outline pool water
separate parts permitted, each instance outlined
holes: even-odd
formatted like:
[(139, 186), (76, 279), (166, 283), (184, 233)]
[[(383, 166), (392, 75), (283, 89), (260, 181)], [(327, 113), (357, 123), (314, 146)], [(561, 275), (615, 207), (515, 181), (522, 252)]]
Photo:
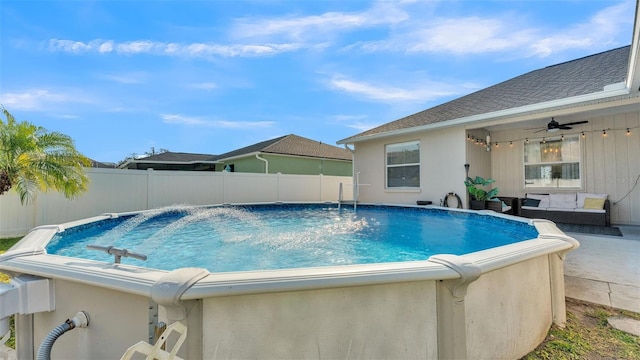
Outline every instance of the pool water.
[(87, 245), (112, 246), (147, 255), (147, 261), (123, 258), (121, 263), (171, 271), (183, 267), (201, 267), (213, 272), (244, 271), (424, 260), (435, 254), (465, 254), (534, 238), (538, 235), (534, 227), (525, 223), (478, 214), (434, 209), (379, 206), (359, 206), (356, 212), (351, 208), (338, 209), (336, 205), (284, 205), (198, 207), (179, 206), (159, 209), (134, 215), (104, 220), (68, 229), (56, 235), (46, 248), (49, 254), (112, 262), (114, 257), (103, 252), (86, 249)]

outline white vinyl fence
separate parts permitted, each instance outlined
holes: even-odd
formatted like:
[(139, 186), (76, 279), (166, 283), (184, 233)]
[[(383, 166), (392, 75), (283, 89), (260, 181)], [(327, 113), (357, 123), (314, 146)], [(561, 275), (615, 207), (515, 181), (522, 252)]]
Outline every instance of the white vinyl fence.
[(104, 169), (91, 168), (86, 171), (91, 180), (88, 191), (77, 199), (69, 200), (62, 195), (55, 192), (40, 193), (31, 205), (21, 206), (18, 195), (12, 190), (0, 197), (0, 238), (25, 235), (32, 227), (49, 224), (57, 224), (94, 216), (104, 213), (144, 210), (177, 204), (188, 204), (195, 205), (273, 202), (338, 202), (340, 183), (343, 183), (344, 199), (353, 199), (352, 177), (340, 176), (269, 174), (136, 170)]

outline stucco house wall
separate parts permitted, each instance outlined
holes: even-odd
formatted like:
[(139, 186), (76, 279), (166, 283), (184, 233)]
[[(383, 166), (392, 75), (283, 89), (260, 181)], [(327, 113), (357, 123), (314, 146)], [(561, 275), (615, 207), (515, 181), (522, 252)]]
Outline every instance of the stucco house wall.
[[(463, 183), (466, 177), (464, 166), (466, 159), (466, 142), (465, 128), (457, 127), (369, 141), (355, 144), (355, 158), (354, 171), (360, 174), (359, 201), (365, 203), (416, 204), (416, 200), (430, 200), (437, 206), (447, 193), (452, 192), (456, 193), (463, 197), (466, 191)], [(409, 141), (420, 140), (420, 188), (386, 188), (385, 145)]]

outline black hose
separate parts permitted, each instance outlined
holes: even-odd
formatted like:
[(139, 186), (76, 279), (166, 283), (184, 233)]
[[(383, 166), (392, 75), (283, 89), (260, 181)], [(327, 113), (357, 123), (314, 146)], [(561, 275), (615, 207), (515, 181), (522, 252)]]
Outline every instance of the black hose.
[(457, 200), (458, 204), (457, 203), (457, 208), (463, 208), (463, 204), (461, 198), (455, 193), (451, 192), (446, 195), (445, 194), (443, 205), (445, 207), (449, 207), (448, 204), (448, 197), (451, 196), (455, 196)]
[(50, 358), (52, 348), (56, 340), (62, 335), (68, 331), (72, 330), (76, 325), (70, 320), (67, 319), (65, 323), (58, 326), (52, 330), (50, 332), (41, 344), (37, 354), (37, 360), (49, 360)]

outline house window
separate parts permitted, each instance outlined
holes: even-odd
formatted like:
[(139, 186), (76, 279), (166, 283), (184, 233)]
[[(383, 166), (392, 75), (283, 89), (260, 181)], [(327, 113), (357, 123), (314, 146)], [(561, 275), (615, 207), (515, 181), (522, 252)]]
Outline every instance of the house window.
[(532, 140), (524, 144), (524, 157), (525, 189), (548, 188), (581, 188), (581, 173), (580, 169), (581, 161), (581, 150), (580, 137), (576, 135), (572, 136), (548, 138)]
[(418, 141), (400, 143), (386, 145), (385, 149), (386, 155), (386, 178), (387, 188), (412, 187), (420, 187), (420, 153)]

